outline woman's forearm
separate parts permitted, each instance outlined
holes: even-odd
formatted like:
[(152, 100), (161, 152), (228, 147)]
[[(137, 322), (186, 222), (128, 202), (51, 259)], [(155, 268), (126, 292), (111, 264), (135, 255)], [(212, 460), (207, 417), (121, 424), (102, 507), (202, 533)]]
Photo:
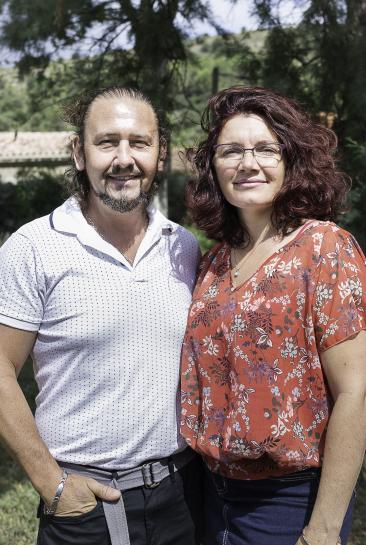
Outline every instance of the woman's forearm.
[(335, 545), (338, 537), (349, 502), (361, 468), (365, 450), (366, 436), (365, 418), (366, 414), (366, 402), (363, 394), (356, 395), (352, 393), (341, 393), (338, 397), (333, 409), (329, 422), (326, 439), (321, 478), (317, 497), (306, 534), (311, 545)]

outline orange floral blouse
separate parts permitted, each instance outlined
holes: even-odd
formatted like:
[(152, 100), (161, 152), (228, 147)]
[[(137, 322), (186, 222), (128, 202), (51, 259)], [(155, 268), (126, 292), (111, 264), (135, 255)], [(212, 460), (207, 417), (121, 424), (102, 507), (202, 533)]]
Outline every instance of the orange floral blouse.
[(237, 479), (262, 479), (321, 465), (326, 430), (332, 403), (319, 358), (321, 352), (366, 328), (366, 259), (353, 236), (331, 222), (309, 221), (294, 239), (268, 258), (250, 279), (237, 288), (232, 287), (230, 271), (230, 247), (225, 243), (218, 244), (204, 256), (193, 297), (182, 353), (182, 407), (181, 432), (191, 447), (202, 454), (211, 470)]

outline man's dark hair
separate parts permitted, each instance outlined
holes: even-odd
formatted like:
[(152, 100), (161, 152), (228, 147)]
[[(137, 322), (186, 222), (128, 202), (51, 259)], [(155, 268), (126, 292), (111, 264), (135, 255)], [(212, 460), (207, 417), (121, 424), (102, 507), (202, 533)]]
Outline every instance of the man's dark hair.
[[(91, 107), (95, 100), (99, 98), (128, 98), (146, 104), (151, 107), (156, 119), (158, 130), (160, 150), (166, 149), (167, 141), (167, 131), (163, 128), (162, 117), (161, 113), (154, 107), (150, 99), (139, 90), (131, 88), (119, 86), (110, 87), (88, 90), (75, 97), (67, 104), (63, 107), (63, 118), (66, 123), (73, 126), (75, 137), (77, 135), (82, 151), (84, 147), (84, 137), (86, 120)], [(68, 185), (69, 194), (75, 196), (83, 208), (86, 205), (90, 189), (90, 185), (86, 170), (80, 171), (76, 168), (73, 155), (73, 150), (71, 150), (71, 158), (72, 166), (65, 172)]]
[(334, 154), (337, 144), (337, 138), (334, 132), (314, 122), (298, 103), (267, 89), (257, 87), (251, 88), (237, 86), (220, 91), (211, 98), (202, 116), (201, 125), (207, 136), (195, 149), (189, 149), (186, 154), (195, 171), (197, 177), (189, 183), (187, 190), (187, 204), (193, 219), (199, 227), (212, 239), (227, 242), (234, 247), (247, 243), (249, 239), (249, 234), (240, 222), (235, 207), (226, 201), (219, 186), (213, 165), (214, 147), (221, 131), (227, 121), (234, 116), (240, 114), (255, 114), (262, 118), (283, 145), (283, 156), (285, 164), (285, 177), (284, 182), (273, 202), (272, 222), (278, 233), (285, 234), (299, 226), (304, 219), (335, 220), (342, 210), (350, 185), (349, 177), (336, 169)]

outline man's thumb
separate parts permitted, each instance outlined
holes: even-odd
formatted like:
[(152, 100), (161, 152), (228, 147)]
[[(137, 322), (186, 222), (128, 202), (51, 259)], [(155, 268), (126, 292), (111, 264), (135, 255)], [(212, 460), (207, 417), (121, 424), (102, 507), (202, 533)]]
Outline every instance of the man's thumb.
[(95, 496), (105, 501), (115, 501), (119, 499), (121, 495), (120, 491), (114, 488), (99, 483), (95, 480), (90, 478), (88, 481), (88, 486)]

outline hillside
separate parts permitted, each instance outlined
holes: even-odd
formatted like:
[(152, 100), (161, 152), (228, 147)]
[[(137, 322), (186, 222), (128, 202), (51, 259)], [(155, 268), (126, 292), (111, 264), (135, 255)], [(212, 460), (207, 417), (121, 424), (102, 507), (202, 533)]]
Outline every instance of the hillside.
[[(253, 32), (214, 37), (204, 36), (188, 42), (188, 61), (181, 71), (175, 73), (177, 93), (176, 98), (176, 108), (170, 116), (173, 143), (180, 146), (190, 144), (196, 139), (200, 132), (199, 125), (200, 114), (212, 90), (214, 68), (218, 74), (218, 86), (222, 88), (235, 84), (251, 83), (242, 67), (242, 52), (246, 51), (248, 56), (261, 50), (265, 41), (266, 31), (253, 31)], [(75, 87), (74, 77), (76, 68), (76, 61), (72, 59), (48, 67), (48, 74), (53, 73), (54, 87), (50, 93), (41, 79), (34, 76), (19, 79), (14, 68), (0, 68), (0, 131), (51, 131), (68, 129), (61, 120), (60, 107), (64, 99), (73, 96)]]

